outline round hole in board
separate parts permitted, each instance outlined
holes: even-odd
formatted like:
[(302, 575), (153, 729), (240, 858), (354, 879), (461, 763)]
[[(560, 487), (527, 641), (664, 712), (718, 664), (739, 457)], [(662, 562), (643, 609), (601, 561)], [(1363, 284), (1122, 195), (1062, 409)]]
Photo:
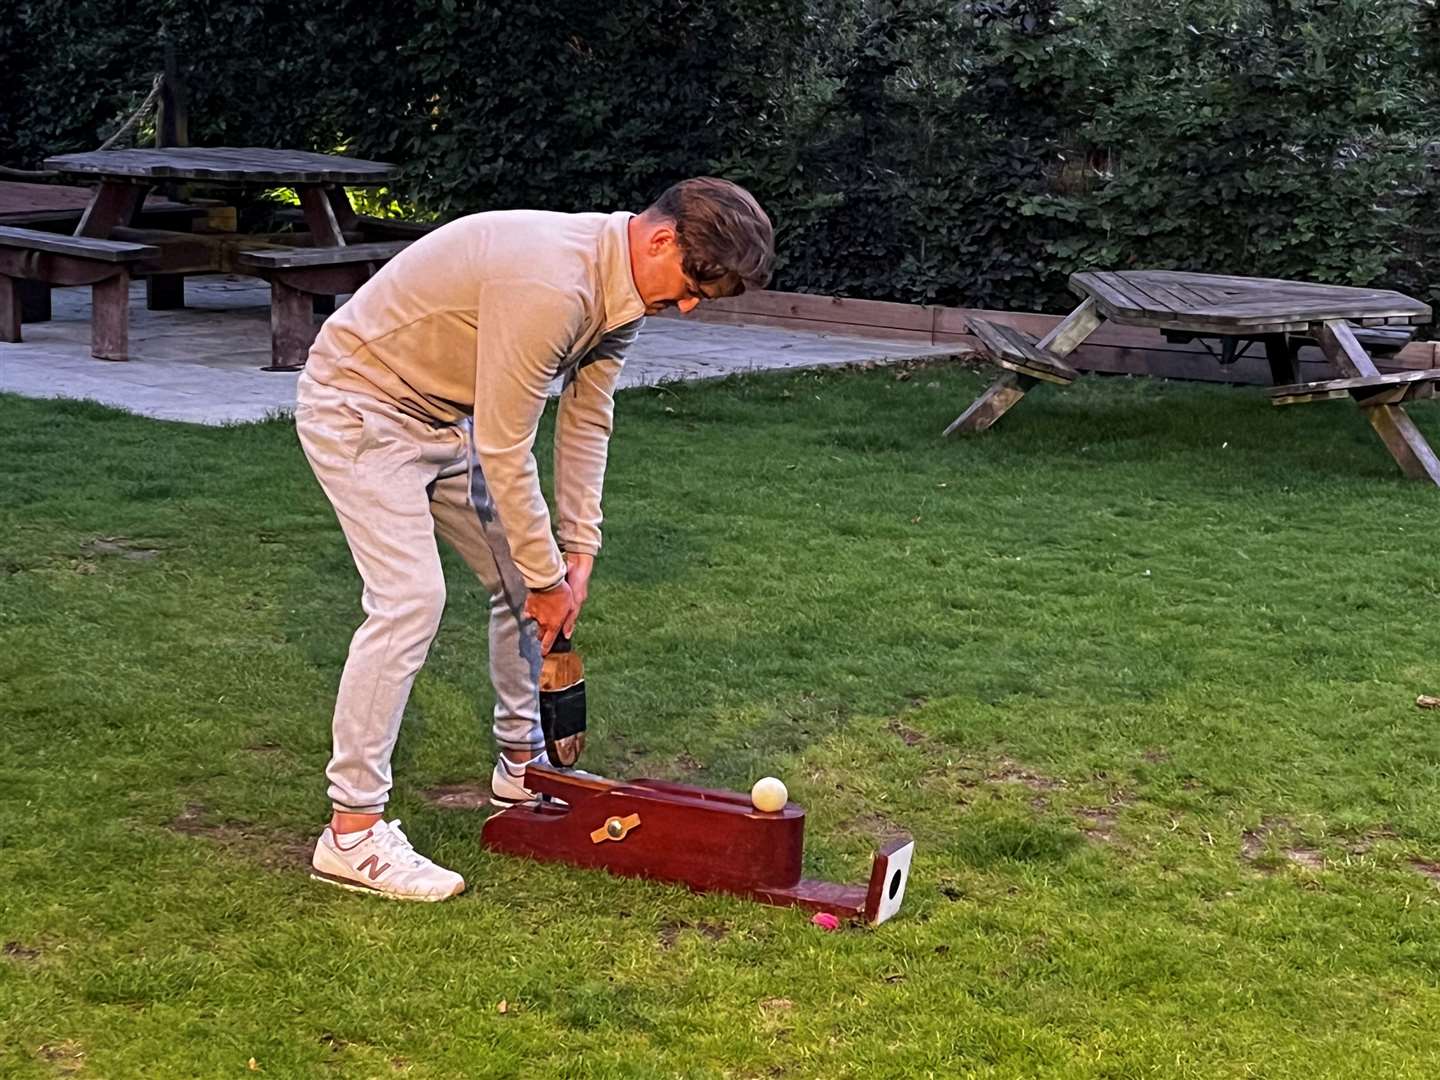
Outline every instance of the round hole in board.
[(903, 870), (897, 869), (892, 876), (888, 890), (888, 896), (892, 901), (896, 897), (900, 890), (903, 879)]

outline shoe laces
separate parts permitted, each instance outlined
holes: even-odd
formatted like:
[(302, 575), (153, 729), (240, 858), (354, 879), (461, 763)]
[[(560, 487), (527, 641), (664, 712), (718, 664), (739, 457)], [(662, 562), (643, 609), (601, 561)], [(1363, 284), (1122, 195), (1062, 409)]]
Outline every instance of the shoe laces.
[(397, 819), (388, 823), (388, 828), (383, 831), (372, 834), (377, 843), (393, 858), (414, 867), (421, 867), (428, 861), (415, 850), (399, 825), (401, 820)]

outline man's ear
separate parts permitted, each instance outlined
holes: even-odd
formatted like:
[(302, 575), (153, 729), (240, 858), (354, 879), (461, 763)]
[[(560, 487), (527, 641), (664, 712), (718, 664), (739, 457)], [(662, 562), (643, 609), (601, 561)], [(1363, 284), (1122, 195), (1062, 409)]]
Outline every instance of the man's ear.
[(654, 226), (650, 231), (647, 243), (648, 252), (653, 256), (661, 255), (670, 247), (676, 244), (677, 240), (676, 234), (673, 224), (666, 222)]

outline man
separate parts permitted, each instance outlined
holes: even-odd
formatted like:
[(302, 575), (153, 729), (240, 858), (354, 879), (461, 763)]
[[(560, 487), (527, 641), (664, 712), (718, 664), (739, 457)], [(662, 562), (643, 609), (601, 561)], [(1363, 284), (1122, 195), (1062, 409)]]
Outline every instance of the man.
[[(493, 728), (498, 751), (491, 800), (503, 806), (533, 798), (523, 783), (527, 761), (544, 759), (537, 684), (541, 656), (561, 632), (570, 635), (584, 604), (600, 539), (601, 495), (617, 378), (644, 316), (765, 285), (774, 259), (771, 221), (747, 191), (721, 179), (697, 178), (674, 185), (640, 215), (506, 211), (472, 215), (445, 225), (412, 244), (365, 284), (321, 329), (299, 382), (296, 421), (302, 447), (339, 520), (363, 583), (364, 622), (354, 635), (339, 686), (333, 722), (333, 754), (327, 770), (333, 815), (314, 848), (313, 877), (345, 887), (410, 900), (441, 900), (463, 891), (464, 879), (417, 853), (398, 825), (382, 818), (392, 781), (390, 761), (409, 691), (438, 627), (446, 594), (435, 535), (455, 548), (490, 593), (489, 664), (496, 697)], [(554, 441), (555, 534), (539, 485), (532, 447), (550, 387), (557, 376), (563, 380)]]

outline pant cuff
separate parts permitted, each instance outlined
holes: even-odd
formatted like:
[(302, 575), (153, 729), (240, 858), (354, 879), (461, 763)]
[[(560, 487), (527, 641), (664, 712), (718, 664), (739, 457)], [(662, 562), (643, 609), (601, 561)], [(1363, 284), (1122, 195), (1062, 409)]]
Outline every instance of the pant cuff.
[(383, 814), (385, 807), (384, 803), (365, 806), (351, 806), (332, 801), (332, 809), (341, 813), (364, 814)]

